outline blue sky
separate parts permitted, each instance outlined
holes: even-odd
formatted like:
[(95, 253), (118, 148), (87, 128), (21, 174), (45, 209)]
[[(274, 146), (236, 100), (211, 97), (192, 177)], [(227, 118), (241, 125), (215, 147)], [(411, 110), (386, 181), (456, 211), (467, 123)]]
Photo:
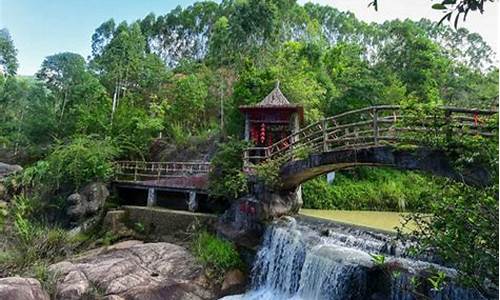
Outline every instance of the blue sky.
[[(152, 11), (157, 15), (164, 14), (179, 5), (184, 7), (196, 2), (194, 0), (50, 0), (0, 0), (0, 28), (6, 27), (10, 31), (17, 49), (20, 66), (18, 73), (22, 75), (31, 75), (35, 73), (46, 56), (65, 51), (75, 52), (87, 57), (90, 52), (91, 35), (98, 26), (108, 19), (113, 18), (118, 22), (123, 20), (132, 21), (143, 17)], [(441, 13), (430, 8), (432, 2), (428, 0), (380, 0), (380, 8), (378, 12), (366, 7), (368, 0), (314, 0), (322, 4), (334, 6), (342, 10), (348, 10), (354, 12), (359, 18), (369, 21), (381, 22), (388, 19), (401, 18), (418, 19), (423, 16), (438, 21)], [(468, 21), (463, 25), (470, 30), (480, 33), (491, 46), (496, 46), (498, 38), (498, 2), (489, 5), (484, 16), (469, 16)], [(299, 4), (306, 1), (299, 0)]]
[(194, 0), (173, 1), (165, 0), (149, 0), (145, 1), (133, 0), (0, 0), (0, 28), (6, 27), (10, 33), (18, 50), (18, 59), (20, 63), (19, 75), (30, 75), (36, 72), (45, 57), (55, 53), (68, 51), (78, 53), (86, 57), (90, 54), (91, 35), (98, 26), (108, 19), (113, 18), (118, 21), (124, 20), (131, 21), (141, 18), (152, 12), (158, 15), (164, 14), (179, 5), (187, 6), (195, 2)]

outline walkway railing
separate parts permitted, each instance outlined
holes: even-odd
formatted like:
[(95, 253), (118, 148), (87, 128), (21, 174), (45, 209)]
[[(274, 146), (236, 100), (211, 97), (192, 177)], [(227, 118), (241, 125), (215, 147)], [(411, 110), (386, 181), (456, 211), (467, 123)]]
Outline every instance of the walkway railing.
[(211, 170), (211, 166), (209, 162), (155, 162), (133, 161), (117, 161), (115, 170), (115, 180), (120, 181), (134, 181), (158, 180), (175, 177), (186, 176), (193, 176), (197, 175), (200, 176), (208, 174)]
[(301, 152), (310, 153), (326, 152), (335, 150), (368, 148), (369, 147), (402, 143), (416, 145), (420, 143), (418, 136), (428, 134), (449, 137), (455, 134), (479, 135), (489, 137), (494, 136), (497, 125), (487, 121), (491, 116), (498, 113), (498, 111), (444, 107), (438, 109), (431, 115), (420, 116), (414, 111), (408, 110), (411, 114), (406, 114), (404, 109), (395, 105), (381, 105), (355, 110), (339, 114), (309, 125), (268, 147), (251, 147), (246, 150), (244, 158), (246, 166), (259, 163), (265, 160), (278, 158), (286, 160), (292, 159), (294, 155), (301, 155)]

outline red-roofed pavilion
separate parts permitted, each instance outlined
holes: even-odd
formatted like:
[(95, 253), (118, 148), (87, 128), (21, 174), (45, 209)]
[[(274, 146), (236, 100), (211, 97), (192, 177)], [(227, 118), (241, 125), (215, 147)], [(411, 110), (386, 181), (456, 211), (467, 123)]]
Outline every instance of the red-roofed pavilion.
[(254, 105), (246, 105), (240, 106), (240, 110), (245, 116), (245, 141), (251, 141), (256, 147), (263, 147), (271, 145), (276, 142), (299, 130), (300, 125), (303, 121), (303, 107), (297, 104), (293, 104), (289, 102), (280, 90), (278, 82), (273, 90), (260, 102)]

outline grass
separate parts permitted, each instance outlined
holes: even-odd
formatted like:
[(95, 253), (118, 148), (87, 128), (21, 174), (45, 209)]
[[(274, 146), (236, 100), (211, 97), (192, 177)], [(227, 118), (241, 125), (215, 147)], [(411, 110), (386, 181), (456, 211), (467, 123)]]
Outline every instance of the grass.
[[(357, 211), (335, 210), (300, 209), (300, 214), (307, 216), (320, 218), (334, 221), (344, 223), (366, 227), (385, 231), (396, 232), (395, 227), (400, 227), (403, 218), (407, 213), (380, 211)], [(410, 224), (404, 228), (405, 232), (411, 231), (414, 227)]]
[(207, 268), (212, 271), (212, 276), (217, 280), (222, 280), (224, 273), (234, 268), (241, 268), (243, 265), (242, 261), (235, 247), (231, 242), (227, 241), (205, 231), (201, 231), (196, 235), (193, 245), (193, 250), (196, 256), (202, 263)]
[(429, 210), (430, 205), (442, 188), (442, 179), (430, 177), (420, 173), (407, 171), (401, 171), (389, 168), (358, 167), (354, 169), (337, 172), (332, 184), (327, 183), (325, 175), (303, 183), (303, 194), (304, 208), (334, 210), (365, 210), (406, 212), (425, 212)]

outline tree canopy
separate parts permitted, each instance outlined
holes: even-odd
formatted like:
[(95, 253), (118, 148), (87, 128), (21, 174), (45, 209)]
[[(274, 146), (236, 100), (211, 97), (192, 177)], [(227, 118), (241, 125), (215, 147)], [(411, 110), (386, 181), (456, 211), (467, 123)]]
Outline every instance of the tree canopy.
[(47, 57), (36, 75), (36, 80), (9, 78), (17, 69), (16, 51), (8, 31), (4, 29), (0, 32), (0, 64), (4, 74), (0, 79), (0, 98), (5, 108), (0, 114), (2, 139), (5, 143), (26, 144), (43, 152), (40, 141), (48, 145), (59, 139), (69, 139), (76, 134), (95, 134), (122, 139), (127, 146), (124, 156), (144, 156), (151, 141), (161, 135), (168, 138), (179, 137), (179, 133), (194, 135), (217, 132), (224, 125), (224, 134), (240, 136), (242, 127), (242, 119), (237, 106), (259, 102), (272, 88), (276, 80), (280, 80), (282, 89), (290, 101), (304, 105), (307, 123), (335, 113), (374, 104), (396, 104), (409, 98), (424, 102), (486, 108), (494, 105), (498, 94), (498, 70), (492, 64), (493, 51), (478, 35), (428, 21), (395, 20), (379, 24), (361, 22), (350, 13), (341, 12), (332, 7), (309, 3), (302, 6), (291, 0), (268, 1), (246, 0), (245, 1), (197, 2), (185, 8), (178, 7), (162, 16), (150, 14), (132, 23), (117, 23), (111, 18), (96, 29), (91, 42), (92, 54), (87, 60), (77, 54), (64, 52)]

